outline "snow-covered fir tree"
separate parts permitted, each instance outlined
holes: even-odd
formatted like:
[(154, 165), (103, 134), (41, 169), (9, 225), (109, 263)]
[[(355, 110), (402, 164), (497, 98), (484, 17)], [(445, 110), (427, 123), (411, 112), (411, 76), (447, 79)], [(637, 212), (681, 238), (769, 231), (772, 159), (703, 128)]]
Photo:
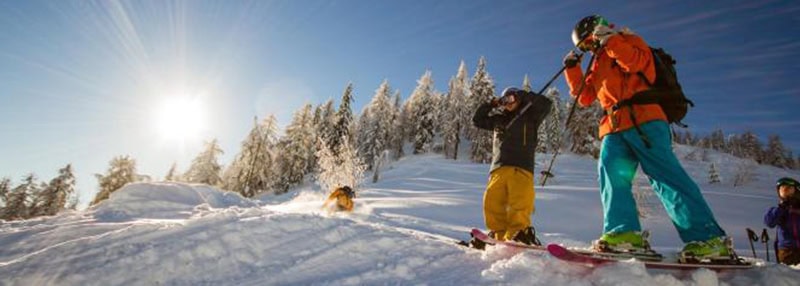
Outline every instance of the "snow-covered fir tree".
[(245, 197), (251, 197), (272, 190), (274, 183), (275, 176), (273, 167), (274, 163), (274, 159), (273, 148), (277, 141), (277, 129), (275, 117), (271, 115), (260, 123), (258, 123), (257, 117), (254, 121), (255, 126), (250, 132), (247, 137), (242, 143), (242, 149), (233, 162), (228, 168), (225, 173), (225, 185), (227, 190), (239, 193)]
[(793, 153), (791, 150), (787, 150), (785, 158), (787, 166), (787, 168), (791, 169), (795, 169), (797, 168)]
[(490, 163), (492, 155), (492, 132), (480, 129), (473, 126), (471, 120), (472, 116), (479, 106), (491, 100), (494, 96), (495, 85), (491, 77), (486, 69), (486, 60), (482, 56), (479, 60), (478, 65), (470, 83), (470, 90), (468, 100), (468, 112), (470, 116), (466, 126), (469, 126), (467, 134), (467, 137), (472, 143), (470, 154), (472, 162), (483, 163)]
[(401, 102), (400, 92), (396, 91), (394, 95), (394, 102), (391, 115), (392, 129), (390, 143), (390, 149), (394, 159), (396, 160), (404, 156), (404, 152), (403, 148), (406, 136), (406, 127), (407, 117)]
[(361, 160), (356, 151), (349, 142), (352, 140), (345, 138), (340, 138), (341, 143), (338, 150), (332, 150), (319, 141), (320, 149), (317, 153), (317, 160), (319, 167), (318, 183), (323, 190), (331, 190), (338, 186), (349, 186), (356, 190), (362, 181), (366, 166)]
[(471, 114), (467, 105), (467, 100), (469, 93), (469, 82), (468, 73), (465, 62), (462, 60), (458, 69), (456, 76), (451, 79), (448, 86), (448, 90), (445, 107), (445, 111), (441, 120), (444, 145), (444, 153), (446, 158), (458, 159), (459, 148), (463, 139), (463, 135), (466, 129), (469, 125), (465, 126), (464, 124), (470, 121), (469, 115)]
[(313, 169), (311, 165), (315, 163), (316, 140), (314, 130), (312, 108), (311, 104), (305, 104), (299, 111), (295, 112), (292, 122), (286, 127), (286, 135), (282, 138), (278, 144), (278, 150), (276, 160), (276, 166), (278, 170), (276, 175), (276, 192), (281, 193), (286, 192), (291, 187), (302, 183), (305, 178)]
[[(602, 115), (602, 110), (596, 100), (592, 105), (585, 107), (577, 106), (572, 117), (566, 127), (569, 138), (570, 146), (570, 151), (577, 154), (581, 154), (590, 155), (595, 158), (599, 157), (600, 142), (598, 135), (598, 129), (599, 119)], [(570, 105), (566, 108), (572, 108)]]
[(347, 138), (351, 140), (353, 138), (351, 130), (353, 123), (353, 114), (351, 106), (353, 101), (353, 83), (348, 83), (342, 95), (340, 104), (335, 116), (335, 122), (331, 136), (330, 148), (335, 151), (342, 142), (340, 142), (340, 138)]
[(441, 143), (436, 138), (441, 137), (443, 130), (443, 125), (441, 124), (444, 114), (444, 110), (446, 102), (445, 94), (439, 91), (434, 90), (431, 98), (432, 100), (432, 112), (433, 138), (431, 143), (432, 147), (431, 150), (437, 153), (443, 153), (443, 147)]
[(30, 174), (25, 177), (22, 184), (14, 188), (10, 193), (6, 202), (6, 206), (2, 210), (2, 215), (1, 219), (10, 220), (25, 219), (29, 217), (29, 206), (31, 199), (37, 195), (39, 191), (39, 188), (35, 174)]
[(11, 181), (9, 178), (5, 177), (5, 178), (0, 179), (0, 207), (4, 207), (7, 205), (9, 194), (11, 190)]
[(712, 162), (709, 167), (709, 173), (708, 171), (709, 177), (709, 184), (711, 184), (720, 183), (721, 181), (720, 175), (715, 163)]
[(222, 181), (221, 175), (222, 167), (218, 161), (218, 157), (223, 154), (223, 151), (219, 145), (217, 139), (213, 139), (212, 141), (206, 142), (206, 146), (203, 152), (202, 152), (195, 157), (191, 165), (184, 176), (183, 176), (187, 182), (205, 184), (212, 186), (217, 186), (221, 185)]
[(563, 136), (564, 125), (562, 122), (562, 105), (558, 88), (552, 87), (545, 91), (544, 95), (551, 100), (552, 104), (550, 113), (543, 121), (538, 133), (538, 139), (537, 152), (555, 152), (556, 148), (560, 147)]
[(435, 103), (433, 91), (433, 83), (432, 76), (430, 71), (426, 71), (417, 82), (418, 84), (409, 99), (406, 103), (408, 107), (409, 113), (408, 117), (410, 130), (409, 134), (413, 147), (413, 154), (418, 154), (428, 152), (433, 142), (434, 137)]
[(709, 147), (714, 150), (726, 152), (728, 151), (725, 148), (725, 136), (722, 130), (721, 129), (717, 129), (710, 134), (708, 142), (709, 142)]
[(136, 164), (135, 160), (126, 155), (124, 156), (117, 156), (110, 161), (110, 165), (105, 175), (99, 174), (94, 174), (98, 181), (100, 190), (90, 204), (91, 205), (95, 205), (109, 198), (112, 193), (126, 185), (126, 184), (135, 182), (139, 180), (139, 177), (136, 172)]
[(391, 91), (388, 81), (385, 79), (375, 92), (375, 94), (369, 104), (365, 107), (360, 119), (359, 136), (359, 153), (368, 170), (373, 170), (376, 162), (383, 152), (390, 148), (391, 134), (393, 127), (392, 116), (393, 108), (390, 96)]
[(51, 180), (39, 194), (36, 198), (31, 215), (34, 216), (49, 216), (54, 215), (68, 208), (67, 204), (70, 198), (75, 196), (75, 177), (73, 173), (71, 164), (69, 164), (60, 170), (57, 177)]
[(165, 176), (164, 181), (169, 182), (177, 182), (182, 181), (179, 174), (177, 172), (177, 163), (173, 162), (173, 163)]
[(762, 161), (762, 145), (760, 141), (756, 135), (751, 131), (747, 131), (737, 136), (732, 136), (728, 144), (731, 151), (733, 155), (742, 158), (747, 158), (752, 159), (759, 163), (763, 162)]
[(786, 168), (789, 167), (787, 156), (787, 151), (780, 139), (779, 135), (772, 135), (768, 137), (768, 142), (766, 148), (763, 153), (763, 163), (782, 168)]
[(315, 112), (315, 117), (314, 121), (315, 125), (315, 132), (320, 139), (330, 148), (333, 141), (334, 133), (334, 126), (336, 122), (336, 114), (333, 105), (333, 100), (328, 99), (323, 105), (319, 106)]
[(531, 92), (533, 91), (532, 88), (529, 76), (526, 74), (523, 79), (521, 89), (526, 91)]

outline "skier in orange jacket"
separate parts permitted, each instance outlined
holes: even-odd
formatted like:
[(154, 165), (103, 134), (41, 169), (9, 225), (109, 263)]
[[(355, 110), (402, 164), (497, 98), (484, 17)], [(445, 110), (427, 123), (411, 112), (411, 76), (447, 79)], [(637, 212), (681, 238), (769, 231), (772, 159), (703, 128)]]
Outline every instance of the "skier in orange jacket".
[(614, 108), (620, 102), (650, 88), (647, 82), (655, 82), (656, 72), (653, 54), (645, 40), (627, 29), (616, 30), (601, 16), (593, 15), (584, 18), (578, 22), (573, 30), (572, 39), (576, 47), (594, 55), (585, 77), (580, 67), (580, 59), (572, 50), (564, 57), (566, 80), (573, 97), (577, 97), (580, 104), (586, 107), (597, 100), (606, 112), (600, 121), (599, 136), (602, 140), (598, 163), (600, 190), (604, 213), (604, 227), (602, 236), (594, 243), (597, 249), (603, 251), (649, 251), (649, 245), (642, 233), (635, 202), (632, 193), (632, 182), (639, 164), (648, 176), (654, 190), (658, 195), (685, 245), (681, 253), (683, 258), (699, 259), (730, 258), (729, 239), (718, 224), (697, 185), (685, 171), (671, 149), (671, 134), (665, 113), (658, 104), (635, 104)]
[(355, 198), (355, 194), (353, 190), (348, 186), (344, 186), (335, 188), (329, 196), (323, 205), (322, 209), (329, 209), (329, 204), (336, 202), (335, 206), (337, 211), (352, 211), (354, 203), (353, 202), (353, 198)]

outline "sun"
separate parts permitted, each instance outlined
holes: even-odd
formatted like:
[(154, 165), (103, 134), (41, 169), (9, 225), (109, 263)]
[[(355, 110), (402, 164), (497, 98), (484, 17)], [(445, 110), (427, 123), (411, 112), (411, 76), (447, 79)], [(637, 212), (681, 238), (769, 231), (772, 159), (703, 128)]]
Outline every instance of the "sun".
[(197, 138), (205, 125), (205, 116), (203, 104), (197, 98), (183, 97), (171, 97), (161, 102), (157, 110), (155, 123), (158, 131), (162, 138), (170, 140), (184, 141)]

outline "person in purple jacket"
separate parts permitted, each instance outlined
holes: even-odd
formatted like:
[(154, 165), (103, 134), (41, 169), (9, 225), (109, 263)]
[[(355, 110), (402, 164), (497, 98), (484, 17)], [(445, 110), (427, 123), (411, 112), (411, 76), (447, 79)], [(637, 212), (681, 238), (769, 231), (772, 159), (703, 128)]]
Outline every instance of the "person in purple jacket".
[(764, 223), (771, 228), (778, 227), (778, 247), (777, 254), (780, 262), (789, 265), (795, 265), (800, 263), (800, 182), (791, 178), (785, 177), (778, 180), (776, 186), (779, 199), (779, 203), (777, 207), (771, 207), (766, 213), (764, 217)]

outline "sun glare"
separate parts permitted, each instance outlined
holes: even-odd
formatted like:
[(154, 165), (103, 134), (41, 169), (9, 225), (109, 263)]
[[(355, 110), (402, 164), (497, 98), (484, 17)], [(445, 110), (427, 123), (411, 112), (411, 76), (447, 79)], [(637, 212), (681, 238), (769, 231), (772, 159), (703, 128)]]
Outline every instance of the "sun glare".
[(171, 98), (162, 102), (158, 110), (156, 122), (157, 127), (162, 138), (172, 140), (184, 140), (197, 138), (204, 125), (205, 117), (202, 104), (197, 99), (183, 98)]

